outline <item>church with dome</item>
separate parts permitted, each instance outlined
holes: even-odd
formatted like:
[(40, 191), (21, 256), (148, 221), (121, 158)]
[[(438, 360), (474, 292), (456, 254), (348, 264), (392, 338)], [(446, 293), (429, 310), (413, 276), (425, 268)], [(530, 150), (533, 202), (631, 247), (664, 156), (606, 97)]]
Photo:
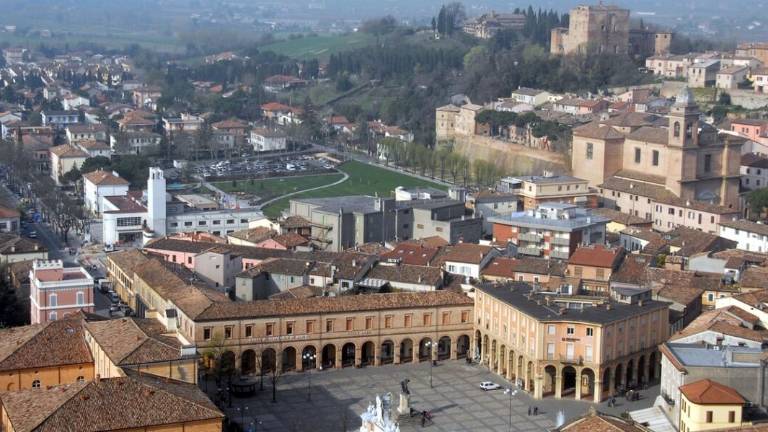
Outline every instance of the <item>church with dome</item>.
[(689, 88), (683, 88), (666, 117), (648, 113), (629, 112), (603, 118), (573, 129), (572, 159), (573, 175), (589, 181), (591, 187), (597, 188), (606, 206), (653, 221), (653, 228), (662, 231), (670, 231), (680, 226), (716, 233), (720, 221), (741, 215), (741, 205), (739, 193), (741, 148), (746, 140), (737, 136), (720, 133), (713, 126), (701, 121), (701, 113)]

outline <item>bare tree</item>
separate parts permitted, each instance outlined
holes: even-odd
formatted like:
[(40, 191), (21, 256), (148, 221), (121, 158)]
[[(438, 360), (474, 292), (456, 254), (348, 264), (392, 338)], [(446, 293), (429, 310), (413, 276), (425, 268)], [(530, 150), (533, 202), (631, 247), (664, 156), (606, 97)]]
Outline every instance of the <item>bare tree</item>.
[(276, 363), (271, 369), (269, 378), (272, 386), (272, 402), (275, 403), (277, 402), (276, 398), (277, 390), (277, 386), (278, 382), (282, 375), (282, 371), (277, 367)]

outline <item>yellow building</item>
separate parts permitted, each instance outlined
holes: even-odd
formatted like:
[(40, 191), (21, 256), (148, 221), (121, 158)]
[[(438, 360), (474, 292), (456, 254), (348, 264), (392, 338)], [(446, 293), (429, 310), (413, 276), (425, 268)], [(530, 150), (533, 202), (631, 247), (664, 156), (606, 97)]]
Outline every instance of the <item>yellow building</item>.
[(145, 264), (149, 259), (140, 250), (134, 249), (121, 251), (108, 254), (106, 262), (107, 272), (107, 276), (120, 298), (134, 310), (136, 310), (136, 298), (133, 286), (134, 278), (134, 269), (138, 268)]
[(82, 314), (67, 318), (42, 324), (0, 330), (0, 392), (12, 391), (88, 381), (94, 378), (93, 359), (83, 336), (83, 319)]
[(704, 379), (680, 387), (681, 396), (679, 432), (693, 432), (742, 427), (742, 411), (746, 400), (732, 388), (708, 379)]
[(155, 320), (135, 318), (123, 318), (115, 320), (89, 322), (85, 324), (85, 338), (93, 354), (96, 374), (103, 378), (121, 377), (126, 375), (125, 370), (138, 371), (189, 383), (197, 383), (197, 355), (195, 347), (180, 339), (176, 331), (168, 331), (162, 324)]
[(66, 144), (53, 147), (49, 149), (51, 160), (51, 175), (57, 185), (61, 185), (61, 177), (76, 167), (79, 169), (88, 157), (88, 154), (76, 147), (71, 145)]
[(183, 432), (222, 432), (223, 413), (195, 385), (133, 372), (129, 372), (125, 377), (106, 379), (42, 388), (0, 393), (0, 430), (7, 432), (55, 431), (76, 430), (80, 431)]

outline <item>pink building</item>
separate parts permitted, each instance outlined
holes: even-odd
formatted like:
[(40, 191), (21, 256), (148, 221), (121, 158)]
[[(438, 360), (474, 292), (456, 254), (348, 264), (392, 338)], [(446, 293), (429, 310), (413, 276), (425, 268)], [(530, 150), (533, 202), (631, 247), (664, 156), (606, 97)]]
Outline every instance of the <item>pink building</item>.
[(86, 312), (93, 312), (94, 308), (93, 279), (82, 267), (65, 268), (61, 260), (35, 260), (30, 275), (31, 324), (38, 324), (56, 320), (67, 314), (82, 310)]

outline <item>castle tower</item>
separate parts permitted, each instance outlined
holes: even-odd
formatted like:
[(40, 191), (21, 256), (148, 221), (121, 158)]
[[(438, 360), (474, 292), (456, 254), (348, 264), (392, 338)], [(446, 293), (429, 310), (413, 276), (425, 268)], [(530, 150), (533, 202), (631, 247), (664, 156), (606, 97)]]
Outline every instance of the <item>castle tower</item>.
[(166, 233), (166, 182), (164, 176), (163, 170), (152, 166), (149, 170), (147, 208), (148, 212), (147, 217), (147, 222), (148, 228), (154, 232), (156, 237), (163, 237)]

